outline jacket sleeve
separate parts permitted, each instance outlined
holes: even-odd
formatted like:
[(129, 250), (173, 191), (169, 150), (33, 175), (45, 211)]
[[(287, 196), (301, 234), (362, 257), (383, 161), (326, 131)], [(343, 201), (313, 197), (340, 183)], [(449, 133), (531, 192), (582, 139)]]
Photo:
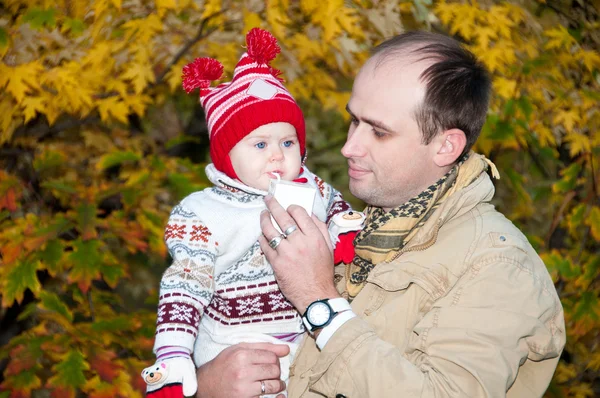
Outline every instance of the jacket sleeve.
[(164, 273), (161, 279), (154, 350), (167, 346), (181, 346), (193, 351), (194, 342), (198, 332), (199, 321), (210, 301), (214, 292), (213, 277), (218, 244), (210, 230), (195, 213), (185, 206), (183, 201), (172, 210), (166, 229), (164, 238), (173, 262)]
[[(379, 338), (372, 326), (359, 317), (350, 320), (337, 331), (325, 346), (312, 370), (309, 384), (313, 390), (331, 398), (339, 394), (349, 397), (505, 397), (507, 391), (514, 383), (521, 364), (532, 364), (538, 386), (531, 385), (528, 396), (536, 396), (531, 391), (544, 391), (550, 381), (565, 341), (563, 311), (553, 286), (537, 283), (534, 276), (514, 264), (498, 261), (486, 265), (470, 275), (467, 281), (433, 304), (415, 326), (388, 324), (383, 327), (396, 328), (398, 333), (406, 334), (407, 347), (397, 347)], [(413, 284), (408, 289), (421, 289)]]

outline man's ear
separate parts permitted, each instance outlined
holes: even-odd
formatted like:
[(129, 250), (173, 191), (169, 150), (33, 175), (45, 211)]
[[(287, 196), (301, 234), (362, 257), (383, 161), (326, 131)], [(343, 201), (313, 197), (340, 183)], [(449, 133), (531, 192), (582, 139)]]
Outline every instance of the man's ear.
[(459, 129), (451, 129), (445, 131), (434, 139), (437, 151), (434, 155), (433, 162), (439, 167), (444, 167), (452, 165), (456, 162), (462, 153), (466, 145), (467, 140), (464, 132)]

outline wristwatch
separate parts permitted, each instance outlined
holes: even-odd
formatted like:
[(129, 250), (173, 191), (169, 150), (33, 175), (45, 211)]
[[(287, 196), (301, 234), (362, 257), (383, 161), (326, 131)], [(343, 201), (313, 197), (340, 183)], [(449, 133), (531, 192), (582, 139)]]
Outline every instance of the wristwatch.
[(318, 329), (322, 328), (328, 325), (338, 313), (351, 309), (350, 305), (346, 299), (340, 297), (340, 298), (318, 300), (313, 302), (307, 307), (306, 311), (302, 317), (302, 320), (308, 331), (312, 334)]

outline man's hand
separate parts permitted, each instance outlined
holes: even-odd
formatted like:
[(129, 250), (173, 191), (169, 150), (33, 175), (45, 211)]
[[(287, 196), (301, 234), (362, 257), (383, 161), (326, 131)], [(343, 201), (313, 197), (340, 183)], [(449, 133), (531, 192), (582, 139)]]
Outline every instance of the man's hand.
[[(267, 196), (265, 202), (269, 212), (264, 211), (261, 215), (260, 224), (264, 236), (258, 237), (261, 248), (274, 271), (280, 289), (284, 295), (302, 315), (308, 305), (314, 301), (321, 299), (340, 297), (334, 285), (334, 268), (332, 254), (332, 247), (326, 225), (314, 217), (309, 217), (303, 207), (291, 205), (286, 212), (273, 197)], [(296, 225), (297, 229), (290, 233), (274, 250), (269, 245), (269, 240), (280, 235), (272, 224), (269, 211), (283, 232), (292, 226)]]
[[(226, 348), (216, 358), (202, 366), (197, 370), (198, 387), (197, 398), (238, 398), (257, 397), (261, 395), (261, 381), (265, 383), (265, 394), (274, 394), (284, 391), (286, 387), (284, 382), (280, 380), (280, 367), (278, 358), (283, 357), (289, 353), (289, 346), (282, 344), (258, 343), (242, 343)], [(280, 394), (276, 398), (284, 398), (284, 394)]]

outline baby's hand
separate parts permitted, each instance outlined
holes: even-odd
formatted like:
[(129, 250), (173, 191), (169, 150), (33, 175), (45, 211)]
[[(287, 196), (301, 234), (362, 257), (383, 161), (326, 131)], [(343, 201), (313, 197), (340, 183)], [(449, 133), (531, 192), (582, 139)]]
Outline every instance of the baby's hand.
[(141, 375), (147, 385), (147, 396), (155, 398), (180, 398), (184, 396), (193, 396), (196, 392), (197, 388), (196, 369), (193, 362), (190, 357), (174, 357), (160, 360), (153, 365), (143, 370)]

